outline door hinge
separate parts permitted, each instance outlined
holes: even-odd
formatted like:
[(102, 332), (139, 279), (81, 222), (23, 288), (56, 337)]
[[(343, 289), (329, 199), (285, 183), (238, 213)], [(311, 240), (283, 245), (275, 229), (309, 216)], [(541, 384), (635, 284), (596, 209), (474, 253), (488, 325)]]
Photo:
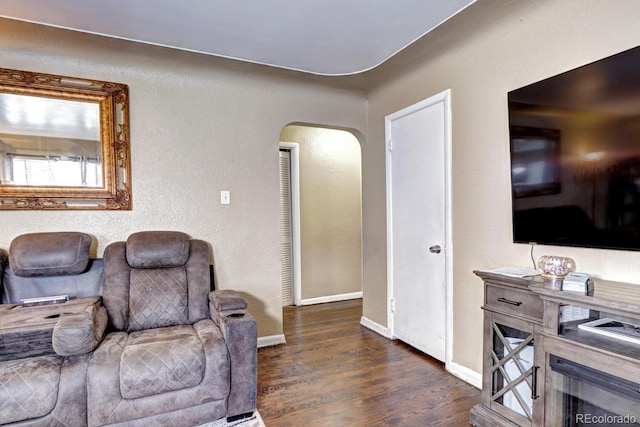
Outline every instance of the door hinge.
[(393, 143), (391, 139), (389, 139), (388, 142), (388, 149), (389, 151), (393, 151)]
[(394, 313), (395, 311), (395, 302), (392, 298), (389, 303), (389, 309), (391, 313)]

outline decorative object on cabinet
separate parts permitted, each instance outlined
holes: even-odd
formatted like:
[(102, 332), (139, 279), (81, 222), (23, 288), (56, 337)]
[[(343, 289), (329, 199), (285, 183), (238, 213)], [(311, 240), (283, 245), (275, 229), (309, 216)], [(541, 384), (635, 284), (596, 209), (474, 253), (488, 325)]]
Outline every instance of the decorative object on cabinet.
[(0, 68), (0, 209), (54, 209), (131, 210), (131, 186), (128, 87), (122, 84)]
[(575, 271), (575, 261), (572, 259), (567, 257), (544, 255), (538, 261), (538, 268), (543, 271), (541, 275), (554, 278), (561, 278), (565, 276), (569, 273)]

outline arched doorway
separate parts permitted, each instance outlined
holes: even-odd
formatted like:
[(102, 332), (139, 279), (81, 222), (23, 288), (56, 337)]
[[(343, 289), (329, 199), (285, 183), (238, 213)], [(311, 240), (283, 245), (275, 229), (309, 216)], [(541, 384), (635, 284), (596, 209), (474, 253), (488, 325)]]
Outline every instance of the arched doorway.
[(292, 124), (283, 128), (280, 137), (282, 150), (289, 153), (290, 175), (290, 184), (292, 208), (289, 220), (284, 218), (283, 202), (282, 173), (286, 173), (281, 168), (281, 232), (286, 232), (287, 224), (291, 223), (290, 238), (282, 235), (283, 305), (304, 305), (358, 298), (362, 298), (362, 209), (361, 152), (359, 140), (350, 131), (313, 126)]

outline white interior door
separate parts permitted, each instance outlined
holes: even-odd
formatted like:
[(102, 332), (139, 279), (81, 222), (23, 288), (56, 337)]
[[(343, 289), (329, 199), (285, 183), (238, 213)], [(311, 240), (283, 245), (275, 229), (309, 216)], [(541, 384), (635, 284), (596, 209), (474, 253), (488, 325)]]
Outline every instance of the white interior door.
[(448, 218), (447, 191), (448, 185), (449, 91), (440, 94), (388, 116), (386, 120), (387, 141), (388, 241), (388, 273), (390, 304), (389, 320), (393, 336), (441, 361), (445, 361), (447, 328), (447, 282)]

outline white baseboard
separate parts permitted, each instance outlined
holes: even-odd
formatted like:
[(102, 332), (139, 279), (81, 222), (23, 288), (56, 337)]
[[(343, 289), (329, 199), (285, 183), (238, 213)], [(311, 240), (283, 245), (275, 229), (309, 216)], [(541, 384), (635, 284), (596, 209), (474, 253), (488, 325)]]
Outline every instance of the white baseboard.
[(386, 338), (390, 339), (394, 339), (389, 329), (363, 316), (361, 319), (360, 324), (365, 327), (379, 334)]
[(311, 305), (325, 303), (342, 301), (354, 299), (360, 299), (364, 296), (361, 290), (360, 292), (348, 293), (329, 296), (306, 299), (301, 300), (301, 305)]
[(286, 344), (286, 340), (284, 334), (280, 334), (282, 335), (275, 335), (262, 337), (258, 337), (257, 342), (257, 346), (258, 348), (277, 345), (282, 344)]
[(459, 378), (473, 386), (479, 389), (482, 389), (482, 374), (475, 371), (462, 365), (458, 364), (454, 362), (451, 362), (446, 365), (446, 370), (453, 375)]
[[(482, 374), (475, 371), (464, 366), (454, 362), (449, 362), (445, 367), (448, 372), (475, 387), (482, 390)], [(389, 329), (363, 316), (360, 322), (361, 325), (371, 330), (388, 339), (395, 339)]]

